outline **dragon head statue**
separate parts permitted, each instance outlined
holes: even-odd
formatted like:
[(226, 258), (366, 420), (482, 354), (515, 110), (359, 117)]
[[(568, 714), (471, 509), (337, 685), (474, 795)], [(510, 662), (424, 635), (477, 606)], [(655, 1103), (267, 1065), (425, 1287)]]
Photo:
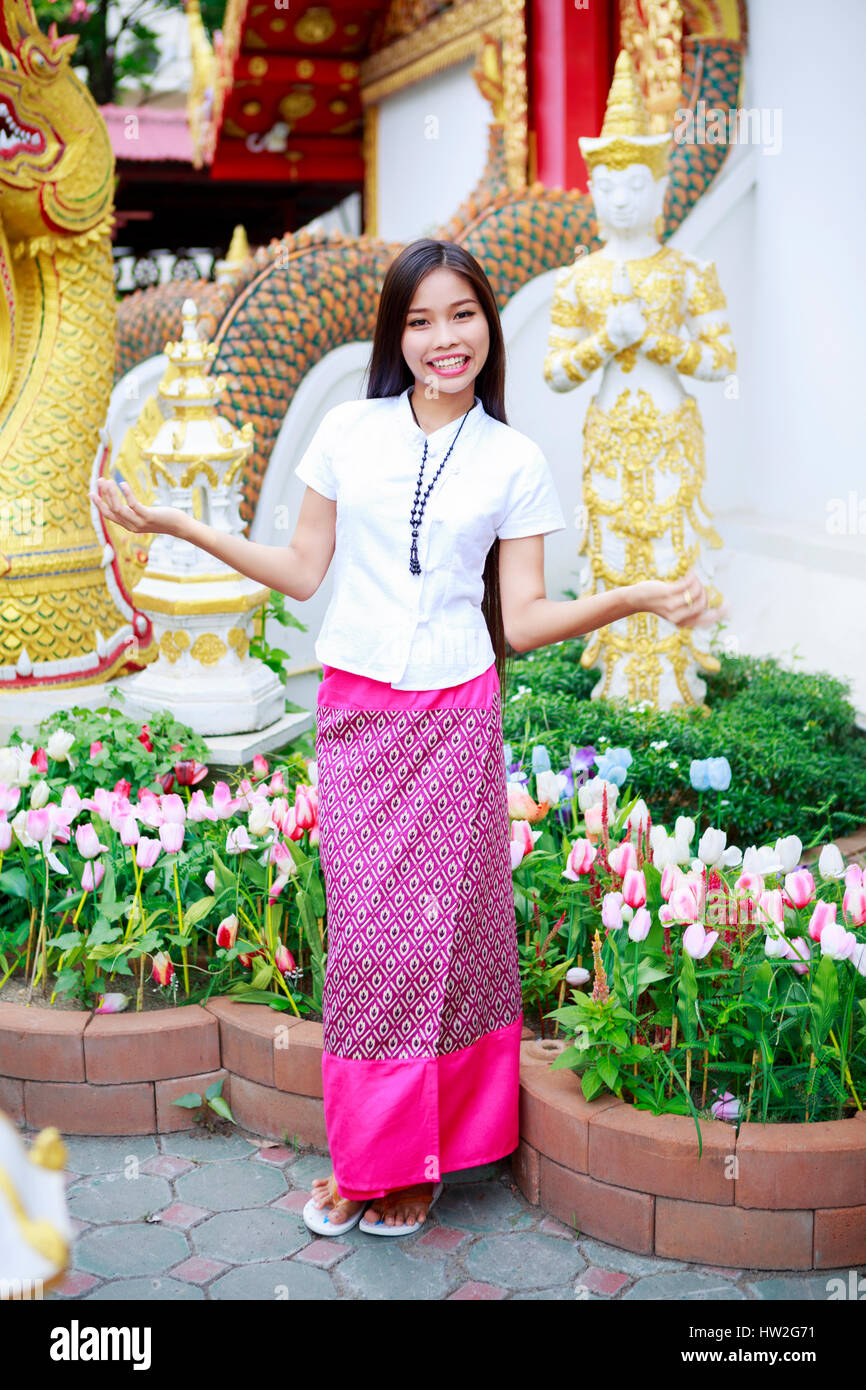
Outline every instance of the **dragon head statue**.
[(38, 27), (31, 0), (0, 0), (0, 220), (9, 241), (47, 234), (75, 234), (89, 231), (110, 211), (113, 201), (114, 161), (105, 124), (91, 95), (69, 64), (78, 37), (58, 35), (54, 22), (45, 36)]

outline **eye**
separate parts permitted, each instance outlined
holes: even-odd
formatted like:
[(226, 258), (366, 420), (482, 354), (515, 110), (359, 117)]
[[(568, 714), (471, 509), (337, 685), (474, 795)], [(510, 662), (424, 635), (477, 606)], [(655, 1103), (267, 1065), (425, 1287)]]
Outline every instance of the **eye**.
[(458, 311), (457, 318), (462, 314), (473, 316), (476, 310), (473, 309), (466, 309)]
[(416, 318), (409, 321), (408, 326), (411, 327), (426, 322), (426, 320), (422, 318)]

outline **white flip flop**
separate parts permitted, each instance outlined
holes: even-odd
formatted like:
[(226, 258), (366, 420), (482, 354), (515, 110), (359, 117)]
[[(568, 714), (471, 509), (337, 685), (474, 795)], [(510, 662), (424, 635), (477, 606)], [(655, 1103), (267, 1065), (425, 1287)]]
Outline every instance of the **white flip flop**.
[(303, 1220), (308, 1229), (319, 1235), (336, 1237), (351, 1229), (360, 1222), (365, 1210), (364, 1206), (345, 1222), (335, 1224), (330, 1218), (326, 1208), (320, 1208), (311, 1196), (302, 1211)]
[[(389, 1225), (381, 1218), (375, 1223), (368, 1222), (365, 1215), (360, 1224), (359, 1229), (368, 1233), (379, 1236), (400, 1236), (410, 1234), (420, 1229), (427, 1222), (416, 1222), (411, 1224)], [(444, 1185), (441, 1181), (435, 1185), (428, 1209), (428, 1215), (443, 1189)], [(371, 1199), (370, 1205), (374, 1205), (377, 1199)]]

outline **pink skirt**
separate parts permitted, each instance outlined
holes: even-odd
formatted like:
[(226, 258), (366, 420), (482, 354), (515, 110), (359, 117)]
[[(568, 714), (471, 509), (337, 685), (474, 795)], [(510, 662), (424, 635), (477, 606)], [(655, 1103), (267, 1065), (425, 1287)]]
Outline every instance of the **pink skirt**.
[(323, 1000), (323, 1083), (326, 1130), (338, 1190), (349, 1200), (362, 1200), (506, 1156), (518, 1145), (519, 1048), (523, 1021), (512, 882), (499, 683), (495, 666), (461, 685), (439, 690), (409, 691), (325, 665), (318, 694), (316, 739), (321, 861), (327, 900), (328, 947)]

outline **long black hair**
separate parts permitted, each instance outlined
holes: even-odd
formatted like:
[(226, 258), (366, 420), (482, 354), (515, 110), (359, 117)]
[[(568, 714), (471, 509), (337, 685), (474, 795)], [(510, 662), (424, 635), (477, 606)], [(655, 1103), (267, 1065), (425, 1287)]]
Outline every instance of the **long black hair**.
[[(414, 241), (402, 250), (388, 268), (382, 287), (368, 372), (367, 399), (399, 395), (415, 383), (415, 378), (403, 355), (402, 342), (408, 311), (419, 282), (434, 269), (445, 267), (460, 275), (470, 283), (486, 317), (489, 330), (489, 348), (486, 360), (474, 382), (474, 390), (488, 415), (507, 424), (504, 401), (505, 365), (505, 348), (498, 308), (492, 288), (480, 264), (469, 252), (456, 243), (425, 238)], [(504, 634), (499, 577), (499, 541), (496, 537), (487, 555), (483, 572), (482, 612), (486, 622), (494, 651), (501, 696), (504, 702), (511, 653)]]

